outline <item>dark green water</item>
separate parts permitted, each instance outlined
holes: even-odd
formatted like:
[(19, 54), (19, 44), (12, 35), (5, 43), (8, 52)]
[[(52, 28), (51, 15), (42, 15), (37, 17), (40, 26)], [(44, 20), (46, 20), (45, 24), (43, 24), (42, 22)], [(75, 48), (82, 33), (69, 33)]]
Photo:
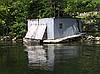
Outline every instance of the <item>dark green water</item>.
[(26, 48), (23, 44), (19, 43), (15, 44), (9, 43), (0, 43), (0, 74), (100, 74), (100, 45), (98, 44), (77, 43), (67, 44), (48, 44), (33, 46), (26, 46)]

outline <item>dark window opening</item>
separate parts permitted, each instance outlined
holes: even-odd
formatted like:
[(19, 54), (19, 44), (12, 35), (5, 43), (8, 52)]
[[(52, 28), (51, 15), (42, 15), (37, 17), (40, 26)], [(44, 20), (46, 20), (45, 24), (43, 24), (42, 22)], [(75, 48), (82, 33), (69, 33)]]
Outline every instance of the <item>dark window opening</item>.
[(61, 22), (59, 25), (60, 30), (61, 29), (63, 28), (63, 24)]

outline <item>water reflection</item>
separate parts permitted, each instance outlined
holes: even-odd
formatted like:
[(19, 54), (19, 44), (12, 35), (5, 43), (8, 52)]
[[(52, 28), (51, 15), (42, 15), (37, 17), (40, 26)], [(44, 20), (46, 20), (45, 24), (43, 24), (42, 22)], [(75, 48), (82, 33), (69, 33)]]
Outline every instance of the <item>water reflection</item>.
[(24, 50), (28, 52), (28, 56), (29, 66), (34, 69), (38, 69), (45, 70), (53, 71), (54, 69), (54, 67), (55, 63), (64, 62), (67, 60), (65, 59), (73, 58), (78, 56), (78, 49), (80, 49), (76, 46), (66, 46), (63, 44), (46, 44), (42, 46), (27, 46), (27, 48), (28, 49)]
[(81, 50), (80, 48), (81, 52), (80, 50), (80, 56), (79, 61), (78, 61), (80, 66), (80, 70), (81, 74), (100, 74), (99, 67), (100, 69), (100, 46), (98, 45), (91, 45), (89, 46), (81, 46)]
[(22, 49), (26, 49), (21, 45), (23, 44), (12, 44), (8, 43), (10, 44), (4, 43), (1, 44), (0, 42), (0, 74), (23, 74), (21, 73), (26, 74), (27, 72), (26, 73), (27, 69), (27, 64), (26, 55), (24, 54), (24, 50)]
[[(49, 70), (53, 70), (54, 60), (54, 49), (49, 50), (47, 46), (47, 48), (44, 46), (27, 46), (27, 48), (28, 49), (24, 50), (28, 52), (28, 56), (29, 66), (35, 69), (40, 69)], [(45, 48), (44, 49), (44, 47), (45, 47)]]
[(89, 44), (85, 43), (65, 44), (49, 44), (39, 45), (31, 46), (27, 46), (27, 48), (26, 48), (21, 44), (6, 44), (1, 43), (0, 46), (0, 74), (100, 74), (100, 45), (98, 44)]

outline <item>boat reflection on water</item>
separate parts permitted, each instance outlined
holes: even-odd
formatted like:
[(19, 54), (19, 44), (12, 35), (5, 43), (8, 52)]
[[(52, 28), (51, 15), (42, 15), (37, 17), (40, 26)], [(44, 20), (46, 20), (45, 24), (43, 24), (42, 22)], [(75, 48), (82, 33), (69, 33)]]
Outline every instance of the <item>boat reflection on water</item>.
[(59, 62), (63, 62), (67, 60), (65, 59), (76, 57), (78, 56), (78, 49), (80, 49), (76, 46), (65, 46), (62, 44), (44, 44), (46, 45), (41, 45), (31, 46), (27, 46), (27, 48), (28, 49), (24, 50), (28, 52), (28, 55), (29, 67), (33, 69), (38, 69), (52, 71), (54, 70), (54, 65)]
[(34, 69), (39, 69), (43, 70), (41, 69), (46, 70), (53, 70), (54, 62), (54, 49), (49, 50), (47, 46), (47, 48), (45, 47), (44, 49), (44, 46), (27, 46), (27, 49), (25, 51), (29, 52), (28, 53), (29, 66)]

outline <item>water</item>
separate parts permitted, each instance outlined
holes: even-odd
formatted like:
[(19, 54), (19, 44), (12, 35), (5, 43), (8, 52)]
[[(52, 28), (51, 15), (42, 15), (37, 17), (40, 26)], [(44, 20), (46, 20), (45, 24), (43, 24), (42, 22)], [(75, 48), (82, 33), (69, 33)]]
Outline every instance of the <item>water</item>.
[(11, 43), (2, 43), (4, 42), (0, 43), (0, 74), (100, 74), (100, 45), (95, 43), (94, 44), (86, 43), (79, 43), (61, 44), (48, 44), (40, 45), (30, 46), (26, 46), (20, 43), (13, 44)]

